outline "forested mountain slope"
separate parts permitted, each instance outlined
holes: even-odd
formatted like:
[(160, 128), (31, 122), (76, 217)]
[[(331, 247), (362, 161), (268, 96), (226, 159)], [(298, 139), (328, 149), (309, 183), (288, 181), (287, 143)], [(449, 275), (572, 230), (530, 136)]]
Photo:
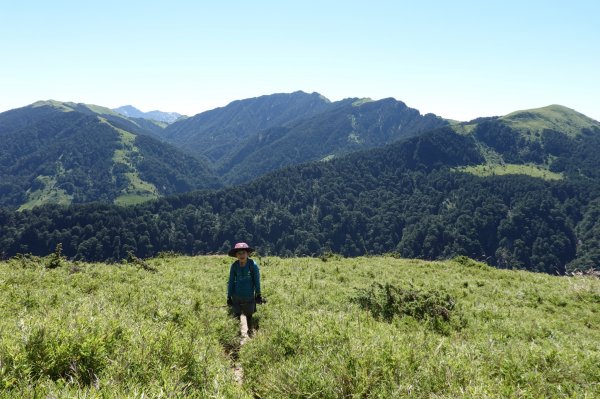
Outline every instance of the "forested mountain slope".
[[(406, 257), (433, 259), (463, 255), (482, 260), (501, 268), (517, 268), (561, 274), (568, 270), (597, 268), (600, 261), (600, 230), (597, 216), (600, 211), (600, 129), (597, 122), (581, 118), (564, 107), (551, 107), (526, 111), (534, 122), (538, 115), (556, 114), (557, 109), (563, 116), (539, 128), (519, 117), (519, 127), (511, 126), (515, 117), (488, 118), (442, 128), (382, 147), (333, 159), (284, 168), (245, 184), (219, 190), (188, 193), (126, 208), (95, 204), (68, 207), (46, 206), (19, 213), (6, 210), (0, 211), (0, 223), (5, 227), (0, 234), (0, 247), (5, 256), (20, 253), (49, 254), (59, 242), (68, 256), (86, 260), (120, 259), (130, 251), (140, 257), (151, 256), (163, 250), (192, 254), (224, 251), (236, 240), (250, 241), (265, 253), (283, 255), (316, 255), (331, 251), (349, 256), (371, 253), (398, 253)], [(561, 133), (562, 126), (578, 127)]]
[(202, 188), (217, 187), (219, 182), (206, 164), (165, 143), (152, 138), (144, 125), (121, 116), (105, 108), (80, 104), (52, 102), (39, 103), (0, 114), (0, 205), (27, 208), (48, 203), (70, 204), (96, 201), (124, 203), (133, 203), (169, 194)]
[(289, 94), (283, 93), (236, 101), (224, 107), (202, 113), (169, 126), (163, 131), (165, 140), (197, 156), (205, 156), (213, 162), (217, 173), (227, 184), (236, 184), (262, 175), (285, 166), (346, 154), (351, 152), (380, 146), (448, 124), (446, 120), (432, 114), (424, 115), (400, 102), (390, 98), (377, 101), (353, 98), (332, 102), (317, 93), (294, 92)]
[[(102, 106), (49, 100), (0, 114), (0, 134), (5, 136), (0, 149), (2, 185), (0, 192), (0, 204), (23, 209), (48, 203), (70, 204), (97, 201), (131, 204), (168, 194), (243, 182), (288, 165), (314, 160), (327, 159), (354, 151), (379, 146), (444, 125), (449, 122), (430, 114), (423, 116), (417, 111), (394, 99), (376, 101), (348, 99), (332, 103), (317, 93), (296, 92), (288, 94), (276, 94), (232, 102), (227, 106), (181, 120), (165, 128), (166, 124), (141, 118), (131, 118)], [(146, 136), (169, 140), (180, 147), (181, 152)], [(82, 152), (95, 152), (81, 164), (71, 162), (70, 157), (85, 158)], [(78, 116), (90, 116), (90, 124), (71, 124)], [(95, 130), (94, 118), (105, 124)], [(199, 160), (210, 158), (213, 162)], [(70, 149), (64, 154), (62, 148)]]
[(169, 142), (180, 148), (185, 149), (195, 155), (201, 155), (206, 157), (212, 162), (216, 163), (240, 143), (259, 131), (272, 127), (284, 125), (293, 121), (314, 115), (327, 108), (331, 102), (317, 93), (310, 94), (299, 91), (292, 93), (281, 93), (234, 101), (226, 106), (207, 111), (169, 125), (164, 132), (164, 138)]
[(239, 146), (228, 156), (221, 160), (217, 171), (227, 182), (237, 183), (256, 177), (285, 166), (316, 160), (326, 159), (369, 148), (380, 147), (398, 140), (416, 135), (449, 124), (445, 120), (432, 114), (422, 115), (416, 110), (408, 107), (402, 102), (390, 98), (377, 101), (351, 99), (337, 102), (330, 105), (329, 109), (318, 114), (289, 124), (264, 130), (252, 136)]
[[(457, 134), (454, 128), (447, 127), (377, 149), (352, 154), (340, 159), (285, 168), (247, 184), (217, 191), (184, 194), (129, 208), (93, 205), (64, 208), (49, 206), (22, 213), (2, 212), (0, 222), (7, 227), (0, 238), (0, 247), (7, 256), (20, 252), (49, 253), (59, 242), (68, 256), (92, 260), (122, 258), (129, 250), (141, 257), (168, 250), (191, 254), (224, 251), (236, 240), (250, 241), (265, 253), (288, 255), (320, 254), (330, 251), (352, 256), (368, 253), (399, 253), (403, 256), (432, 259), (464, 255), (483, 260), (501, 268), (519, 268), (560, 274), (573, 267), (592, 268), (600, 253), (597, 221), (593, 216), (598, 213), (600, 190), (597, 174), (599, 159), (585, 155), (600, 152), (600, 129), (584, 130), (576, 139), (548, 131), (541, 136), (541, 157), (552, 158), (555, 163), (569, 165), (561, 171), (561, 179), (551, 180), (525, 175), (477, 175), (463, 168), (486, 164), (480, 134)], [(570, 151), (555, 155), (555, 139), (570, 142)], [(510, 146), (496, 148), (502, 156), (513, 153)]]

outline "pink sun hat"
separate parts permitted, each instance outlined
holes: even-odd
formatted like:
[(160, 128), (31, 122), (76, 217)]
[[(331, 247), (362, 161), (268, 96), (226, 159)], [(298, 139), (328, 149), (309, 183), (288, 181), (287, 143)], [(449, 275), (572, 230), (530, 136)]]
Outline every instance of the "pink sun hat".
[(234, 257), (236, 256), (236, 252), (240, 250), (245, 250), (249, 252), (247, 253), (250, 253), (254, 251), (254, 249), (250, 247), (247, 243), (243, 242), (239, 242), (241, 243), (236, 243), (232, 249), (228, 252), (228, 255)]

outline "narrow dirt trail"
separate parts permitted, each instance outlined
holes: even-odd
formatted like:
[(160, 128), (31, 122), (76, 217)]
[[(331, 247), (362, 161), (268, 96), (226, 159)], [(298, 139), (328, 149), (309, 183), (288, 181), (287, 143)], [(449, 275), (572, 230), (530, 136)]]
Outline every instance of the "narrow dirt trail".
[[(241, 335), (240, 340), (240, 349), (244, 344), (250, 340), (248, 333), (248, 329), (247, 320), (245, 315), (240, 315), (240, 331)], [(243, 382), (244, 375), (240, 360), (237, 355), (235, 361), (233, 365), (233, 369), (235, 380), (241, 385)]]

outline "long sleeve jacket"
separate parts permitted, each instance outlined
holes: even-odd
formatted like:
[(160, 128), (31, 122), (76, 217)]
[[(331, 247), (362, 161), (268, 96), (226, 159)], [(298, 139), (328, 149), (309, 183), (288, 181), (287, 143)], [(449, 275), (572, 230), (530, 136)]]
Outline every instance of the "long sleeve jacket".
[(260, 271), (257, 263), (249, 258), (245, 266), (241, 267), (238, 260), (231, 265), (228, 286), (228, 297), (253, 298), (255, 294), (261, 294), (260, 285)]

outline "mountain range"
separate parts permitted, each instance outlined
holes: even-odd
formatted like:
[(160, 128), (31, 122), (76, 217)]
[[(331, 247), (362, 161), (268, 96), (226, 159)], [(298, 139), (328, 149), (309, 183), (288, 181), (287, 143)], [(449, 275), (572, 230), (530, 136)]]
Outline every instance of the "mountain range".
[[(7, 256), (18, 252), (49, 253), (60, 241), (67, 256), (87, 260), (120, 259), (129, 251), (143, 258), (165, 250), (192, 254), (224, 251), (235, 240), (250, 241), (264, 253), (284, 255), (315, 255), (334, 252), (349, 256), (371, 253), (396, 253), (406, 257), (434, 259), (466, 255), (503, 268), (519, 268), (556, 274), (596, 267), (600, 262), (600, 139), (600, 123), (564, 106), (556, 105), (461, 123), (452, 122), (433, 115), (422, 115), (393, 99), (374, 101), (354, 98), (331, 103), (318, 95), (299, 92), (244, 100), (172, 124), (157, 133), (142, 129), (134, 120), (103, 122), (99, 108), (65, 103), (50, 105), (74, 119), (66, 122), (60, 117), (53, 122), (57, 132), (75, 131), (87, 124), (113, 129), (117, 122), (131, 127), (134, 143), (151, 140), (155, 154), (162, 154), (166, 144), (152, 138), (151, 134), (187, 148), (188, 156), (204, 165), (210, 160), (205, 186), (222, 184), (221, 189), (179, 194), (129, 208), (96, 204), (68, 207), (55, 206), (26, 211), (0, 210), (0, 222), (7, 227), (0, 236), (0, 248)], [(34, 130), (38, 137), (54, 134), (45, 118), (57, 111), (41, 105), (0, 114), (0, 135), (12, 134), (11, 141)], [(52, 171), (66, 174), (69, 168), (54, 161), (43, 170), (28, 169), (28, 176), (52, 176)], [(121, 142), (102, 158), (119, 159), (124, 144), (118, 133), (105, 141)], [(170, 159), (184, 153), (171, 146)], [(230, 147), (221, 142), (220, 134), (230, 137)], [(261, 114), (251, 127), (243, 122)], [(55, 152), (61, 164), (69, 156)], [(97, 110), (80, 115), (72, 109)], [(211, 127), (222, 133), (210, 137)], [(48, 187), (46, 179), (36, 184)], [(205, 144), (192, 148), (196, 140)], [(96, 227), (83, 230), (87, 223)], [(295, 112), (283, 112), (290, 106)]]
[[(122, 107), (119, 112), (101, 106), (55, 101), (41, 101), (29, 106), (0, 114), (0, 133), (7, 137), (0, 147), (0, 174), (4, 182), (0, 195), (0, 205), (25, 208), (46, 203), (68, 204), (100, 201), (126, 204), (184, 191), (238, 184), (282, 167), (310, 161), (327, 159), (355, 151), (384, 145), (395, 140), (449, 124), (445, 120), (430, 114), (422, 116), (419, 112), (394, 99), (375, 101), (353, 99), (331, 102), (317, 93), (296, 92), (277, 94), (236, 101), (224, 107), (179, 120), (169, 125), (142, 117), (134, 108)], [(112, 138), (92, 144), (90, 131), (98, 127)], [(84, 116), (97, 126), (73, 127), (74, 119)], [(92, 146), (93, 157), (87, 157), (79, 152), (89, 151)], [(72, 164), (71, 159), (84, 159), (90, 165), (78, 161)], [(35, 167), (30, 161), (33, 153), (36, 160)], [(96, 140), (104, 136), (97, 132)], [(44, 140), (37, 138), (42, 133)]]
[(431, 114), (424, 115), (391, 98), (378, 101), (354, 98), (331, 102), (317, 93), (310, 94), (299, 91), (288, 94), (276, 94), (232, 102), (228, 106), (205, 112), (166, 127), (163, 136), (166, 141), (197, 156), (204, 157), (214, 164), (216, 172), (226, 184), (234, 184), (254, 178), (285, 166), (311, 161), (328, 159), (355, 151), (376, 147), (448, 124), (446, 120)]
[(170, 124), (182, 118), (184, 118), (187, 116), (174, 112), (164, 112), (156, 110), (148, 112), (143, 112), (131, 105), (125, 105), (112, 110), (124, 116), (132, 118), (141, 118), (159, 122), (163, 122), (166, 124)]

